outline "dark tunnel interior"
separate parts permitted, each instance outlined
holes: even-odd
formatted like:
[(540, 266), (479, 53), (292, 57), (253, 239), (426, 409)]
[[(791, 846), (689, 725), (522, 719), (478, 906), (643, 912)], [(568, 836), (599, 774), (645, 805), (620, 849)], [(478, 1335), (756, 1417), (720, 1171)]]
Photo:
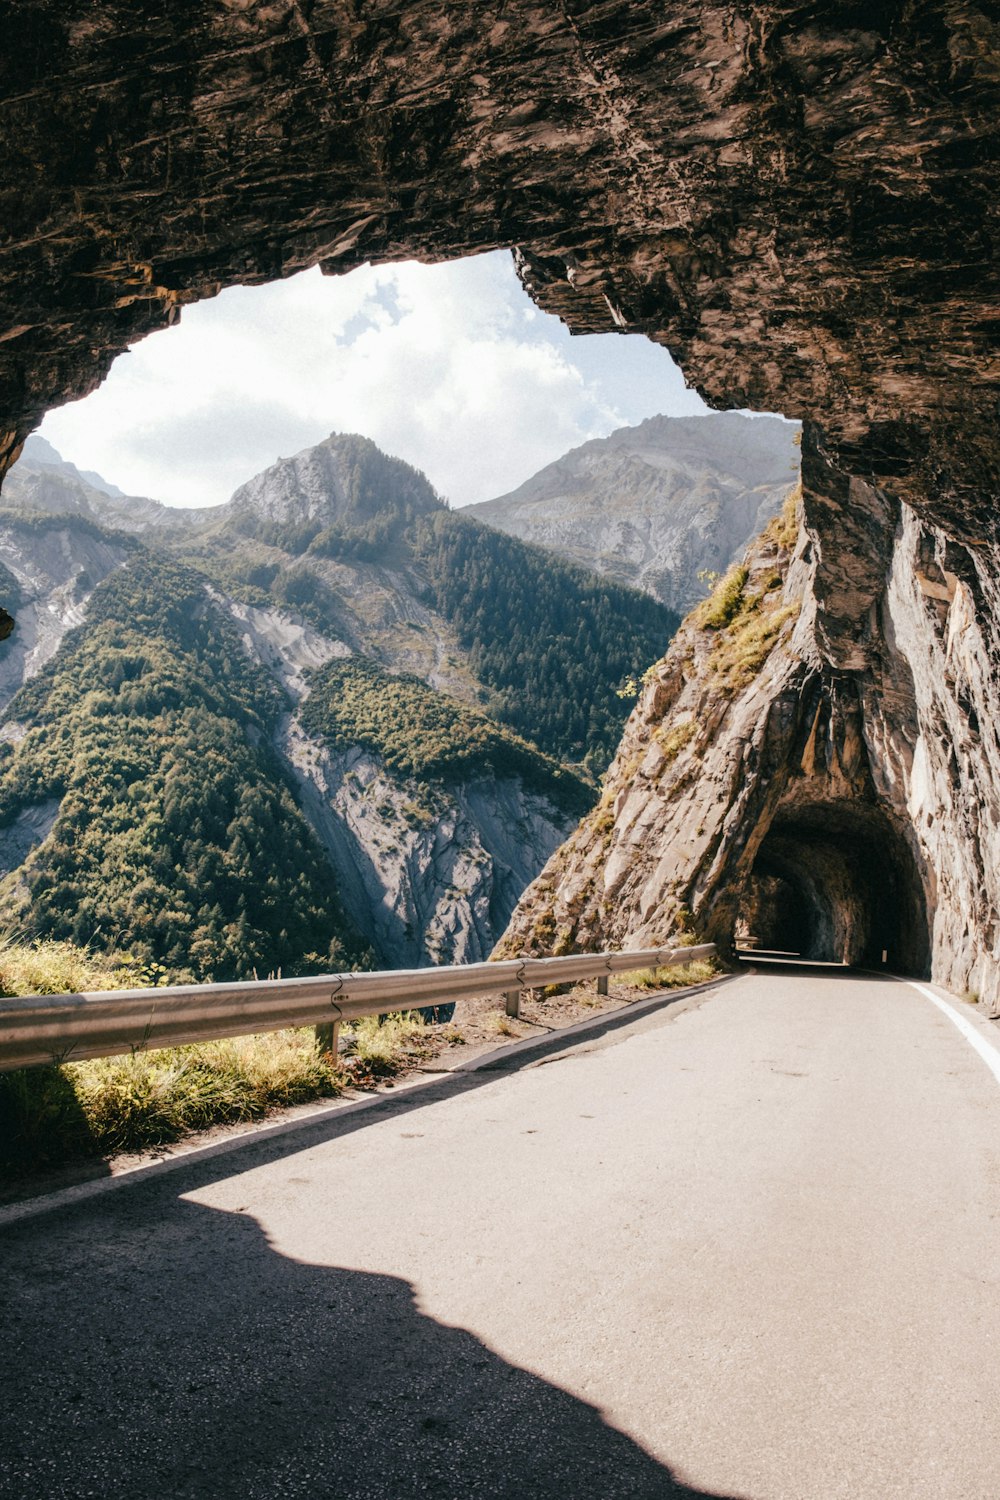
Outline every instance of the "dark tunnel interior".
[(737, 915), (737, 937), (753, 937), (753, 946), (813, 960), (887, 969), (919, 976), (927, 974), (930, 950), (927, 912), (922, 881), (912, 851), (902, 835), (876, 806), (859, 802), (832, 802), (790, 806), (779, 810), (758, 851)]

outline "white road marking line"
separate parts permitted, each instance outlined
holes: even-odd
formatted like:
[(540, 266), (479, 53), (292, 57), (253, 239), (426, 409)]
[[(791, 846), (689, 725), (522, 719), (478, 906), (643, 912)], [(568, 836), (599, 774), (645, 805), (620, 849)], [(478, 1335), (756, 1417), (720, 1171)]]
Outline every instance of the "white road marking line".
[(907, 983), (935, 1004), (954, 1024), (981, 1057), (1000, 1084), (1000, 1053), (967, 1019), (956, 1012), (952, 1006), (935, 994), (927, 987), (909, 979)]

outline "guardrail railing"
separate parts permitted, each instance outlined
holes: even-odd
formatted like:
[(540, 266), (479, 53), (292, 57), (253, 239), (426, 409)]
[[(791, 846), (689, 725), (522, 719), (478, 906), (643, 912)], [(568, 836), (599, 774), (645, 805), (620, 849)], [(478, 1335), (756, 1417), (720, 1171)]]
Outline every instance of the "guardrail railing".
[(489, 994), (505, 994), (507, 1014), (518, 1015), (521, 991), (594, 978), (605, 994), (609, 977), (627, 971), (686, 963), (715, 953), (713, 943), (683, 948), (575, 955), (546, 959), (521, 959), (419, 969), (323, 975), (314, 977), (0, 999), (0, 1071), (210, 1040), (302, 1025), (315, 1025), (323, 1047), (336, 1051), (340, 1022), (378, 1013), (413, 1009)]

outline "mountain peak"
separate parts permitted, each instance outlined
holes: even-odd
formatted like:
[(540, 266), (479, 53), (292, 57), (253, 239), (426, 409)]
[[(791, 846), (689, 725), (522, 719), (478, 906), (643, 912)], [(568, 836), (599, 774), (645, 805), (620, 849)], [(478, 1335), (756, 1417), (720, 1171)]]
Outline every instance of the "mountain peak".
[(383, 453), (372, 440), (356, 433), (333, 433), (321, 443), (278, 461), (237, 489), (229, 503), (232, 513), (284, 525), (318, 522), (324, 525), (361, 526), (385, 514), (419, 515), (445, 507), (423, 473), (401, 460)]
[(26, 441), (22, 455), (6, 476), (0, 501), (3, 507), (50, 515), (79, 516), (106, 527), (140, 533), (170, 525), (173, 521), (186, 522), (194, 517), (194, 512), (173, 510), (152, 499), (127, 495), (94, 472), (81, 470), (73, 463), (64, 459), (48, 441), (35, 434)]
[(94, 471), (82, 471), (73, 463), (64, 459), (49, 441), (36, 433), (28, 437), (24, 446), (21, 462), (32, 469), (41, 466), (54, 468), (71, 479), (82, 480), (91, 488), (111, 497), (124, 497), (123, 491)]

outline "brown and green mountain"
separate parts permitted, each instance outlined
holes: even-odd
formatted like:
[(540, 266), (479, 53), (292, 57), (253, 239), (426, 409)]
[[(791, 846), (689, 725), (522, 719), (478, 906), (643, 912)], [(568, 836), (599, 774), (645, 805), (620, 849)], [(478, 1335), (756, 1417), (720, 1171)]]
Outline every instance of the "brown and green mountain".
[(120, 944), (149, 961), (217, 976), (358, 961), (367, 948), (381, 964), (485, 957), (523, 889), (593, 799), (592, 778), (614, 751), (626, 709), (615, 687), (660, 655), (677, 619), (655, 602), (446, 509), (423, 476), (360, 437), (336, 436), (258, 475), (215, 511), (185, 512), (125, 497), (32, 446), (5, 486), (0, 517), (0, 575), (19, 625), (1, 649), (0, 916), (33, 932)]

